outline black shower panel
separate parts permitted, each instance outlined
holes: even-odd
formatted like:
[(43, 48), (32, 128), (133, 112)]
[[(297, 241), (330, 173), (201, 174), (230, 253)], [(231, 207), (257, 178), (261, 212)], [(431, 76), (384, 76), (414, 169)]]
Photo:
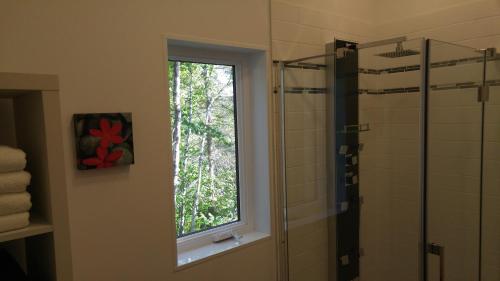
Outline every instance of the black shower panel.
[(335, 138), (330, 143), (335, 149), (330, 150), (330, 162), (335, 161), (329, 165), (335, 169), (334, 176), (330, 178), (328, 184), (329, 200), (334, 201), (329, 203), (329, 209), (338, 215), (329, 222), (329, 232), (331, 237), (335, 234), (335, 254), (330, 253), (331, 261), (336, 263), (336, 281), (348, 281), (353, 280), (359, 276), (359, 250), (360, 208), (358, 174), (359, 174), (358, 155), (363, 145), (359, 143), (358, 96), (358, 53), (355, 43), (340, 40), (336, 40), (333, 44), (329, 44), (327, 52), (335, 54), (328, 61), (326, 73), (330, 88), (329, 95), (329, 115), (333, 120), (329, 128), (329, 138)]

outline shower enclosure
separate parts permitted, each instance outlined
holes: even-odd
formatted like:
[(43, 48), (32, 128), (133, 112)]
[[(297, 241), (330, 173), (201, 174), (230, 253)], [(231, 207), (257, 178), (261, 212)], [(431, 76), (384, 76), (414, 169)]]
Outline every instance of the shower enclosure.
[(298, 281), (402, 281), (444, 280), (457, 281), (500, 281), (500, 190), (500, 67), (500, 60), (493, 49), (480, 50), (434, 40), (397, 38), (365, 44), (337, 40), (326, 45), (326, 54), (307, 58), (279, 62), (282, 167), (283, 177), (283, 280)]

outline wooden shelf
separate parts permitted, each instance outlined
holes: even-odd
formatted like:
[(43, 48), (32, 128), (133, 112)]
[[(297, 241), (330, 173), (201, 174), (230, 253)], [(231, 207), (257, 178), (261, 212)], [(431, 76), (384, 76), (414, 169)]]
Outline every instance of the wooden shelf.
[(0, 242), (5, 242), (25, 238), (29, 237), (53, 232), (53, 226), (39, 219), (31, 219), (30, 225), (24, 228), (16, 230), (5, 232), (0, 232)]

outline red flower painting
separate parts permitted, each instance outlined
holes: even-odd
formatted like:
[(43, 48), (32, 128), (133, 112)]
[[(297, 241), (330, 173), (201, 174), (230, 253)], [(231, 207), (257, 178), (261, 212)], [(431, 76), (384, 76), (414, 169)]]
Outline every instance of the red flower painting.
[(99, 124), (101, 129), (90, 129), (89, 132), (91, 136), (98, 137), (100, 138), (100, 146), (104, 148), (108, 148), (112, 144), (118, 144), (123, 143), (124, 139), (120, 135), (122, 128), (121, 122), (116, 122), (111, 127), (110, 120), (102, 118)]
[(77, 163), (77, 168), (80, 170), (101, 169), (122, 165), (129, 165), (134, 164), (134, 151), (132, 121), (132, 113), (91, 113), (87, 114), (74, 114), (74, 125), (76, 141)]
[(101, 146), (96, 149), (97, 157), (93, 158), (89, 158), (85, 159), (82, 161), (84, 165), (90, 166), (94, 166), (98, 169), (102, 168), (106, 168), (114, 166), (115, 161), (116, 161), (121, 158), (123, 154), (123, 150), (117, 150), (113, 151), (110, 153), (108, 153), (108, 149)]

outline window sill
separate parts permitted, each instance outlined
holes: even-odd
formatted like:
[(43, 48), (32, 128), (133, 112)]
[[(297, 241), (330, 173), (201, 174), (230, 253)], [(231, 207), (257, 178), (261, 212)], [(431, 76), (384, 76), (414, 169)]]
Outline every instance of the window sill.
[(217, 256), (229, 252), (233, 250), (253, 243), (259, 240), (269, 237), (270, 235), (266, 233), (256, 232), (250, 232), (242, 235), (238, 242), (235, 238), (218, 243), (211, 243), (197, 248), (182, 252), (178, 252), (177, 269), (181, 269), (188, 266), (202, 261), (214, 256)]

